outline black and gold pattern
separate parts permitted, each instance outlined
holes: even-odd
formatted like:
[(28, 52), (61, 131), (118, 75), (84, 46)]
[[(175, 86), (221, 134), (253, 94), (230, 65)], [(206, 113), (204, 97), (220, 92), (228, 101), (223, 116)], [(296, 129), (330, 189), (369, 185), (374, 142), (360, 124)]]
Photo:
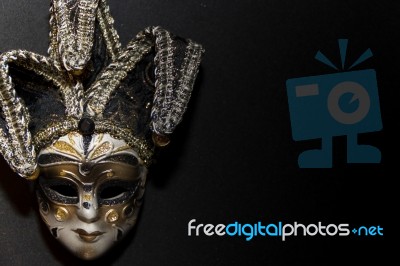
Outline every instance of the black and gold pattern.
[[(159, 27), (149, 27), (142, 31), (124, 48), (120, 44), (106, 0), (53, 0), (51, 4), (49, 57), (22, 50), (14, 50), (0, 54), (0, 151), (12, 169), (20, 175), (27, 178), (37, 175), (37, 155), (40, 150), (53, 143), (60, 137), (72, 132), (79, 132), (79, 122), (83, 119), (89, 119), (94, 122), (93, 133), (108, 133), (115, 138), (124, 140), (134, 149), (148, 166), (151, 162), (154, 146), (164, 146), (154, 141), (162, 139), (164, 144), (167, 137), (181, 120), (189, 100), (198, 70), (203, 50), (199, 44), (178, 37)], [(149, 74), (149, 70), (155, 71)]]

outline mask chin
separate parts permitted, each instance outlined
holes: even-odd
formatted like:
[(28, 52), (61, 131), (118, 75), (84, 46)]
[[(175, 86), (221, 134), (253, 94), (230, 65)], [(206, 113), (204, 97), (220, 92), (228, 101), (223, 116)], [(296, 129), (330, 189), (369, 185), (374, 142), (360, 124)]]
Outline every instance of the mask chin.
[[(78, 145), (77, 138), (70, 142), (69, 153), (62, 154), (61, 150), (54, 147), (48, 147), (39, 154), (39, 162), (40, 174), (37, 187), (37, 195), (41, 217), (48, 227), (52, 235), (78, 257), (87, 260), (95, 259), (101, 256), (122, 239), (132, 229), (136, 222), (144, 193), (147, 172), (147, 168), (142, 164), (135, 151), (131, 149), (120, 149), (125, 146), (120, 140), (113, 142), (110, 136), (105, 139), (110, 145), (112, 151), (107, 151), (105, 156), (96, 157), (96, 161), (90, 159), (90, 152), (94, 150), (99, 146), (104, 146), (104, 136), (100, 136), (103, 142), (93, 144), (85, 153), (77, 153), (84, 159), (76, 160), (70, 156), (72, 144)], [(90, 163), (90, 168), (84, 168), (83, 163)], [(66, 141), (64, 137), (59, 141)]]

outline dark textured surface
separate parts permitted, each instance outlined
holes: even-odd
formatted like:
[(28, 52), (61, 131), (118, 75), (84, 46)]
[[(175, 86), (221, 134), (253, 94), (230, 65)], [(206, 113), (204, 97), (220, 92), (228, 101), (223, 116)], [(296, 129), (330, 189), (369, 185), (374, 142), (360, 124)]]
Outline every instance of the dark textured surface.
[[(206, 52), (188, 111), (173, 137), (169, 148), (161, 153), (158, 164), (152, 166), (144, 202), (139, 221), (133, 233), (104, 258), (89, 265), (205, 265), (334, 265), (374, 263), (378, 265), (388, 265), (389, 251), (388, 241), (396, 233), (389, 223), (397, 212), (394, 181), (397, 176), (389, 173), (398, 152), (398, 140), (394, 138), (394, 126), (397, 122), (399, 91), (398, 79), (400, 46), (397, 38), (400, 31), (400, 4), (395, 1), (268, 1), (216, 1), (212, 0), (192, 1), (144, 1), (110, 0), (110, 7), (123, 44), (148, 25), (159, 25), (180, 36), (188, 37), (204, 45)], [(312, 59), (319, 48), (335, 61), (339, 59), (337, 38), (349, 38), (349, 61), (354, 61), (366, 48), (371, 48), (375, 56), (363, 64), (360, 69), (374, 68), (377, 74), (384, 131), (360, 136), (360, 141), (377, 146), (382, 152), (382, 163), (377, 165), (346, 165), (345, 138), (339, 137), (334, 139), (334, 169), (307, 170), (297, 168), (297, 156), (302, 151), (319, 145), (319, 141), (296, 142), (292, 141), (285, 83), (288, 78), (332, 73), (331, 69)], [(1, 159), (0, 198), (0, 265), (77, 265), (82, 264), (53, 239), (36, 214), (37, 205), (30, 185), (13, 173)], [(192, 219), (197, 219), (198, 223), (263, 222), (275, 221), (313, 223), (349, 223), (357, 225), (380, 225), (386, 229), (384, 238), (347, 238), (297, 237), (284, 242), (277, 239), (259, 238), (246, 242), (243, 238), (215, 237), (187, 237), (187, 224)], [(21, 48), (45, 54), (48, 42), (48, 0), (14, 1), (7, 0), (0, 3), (0, 51)]]
[[(28, 109), (30, 114), (32, 114), (29, 126), (30, 131), (34, 134), (36, 133), (44, 127), (52, 122), (56, 122), (62, 120), (65, 116), (65, 107), (62, 101), (61, 96), (54, 85), (30, 71), (14, 65), (15, 64), (10, 64), (10, 69), (9, 73), (13, 80), (14, 86), (17, 93), (23, 100)], [(2, 116), (0, 123), (5, 123)]]

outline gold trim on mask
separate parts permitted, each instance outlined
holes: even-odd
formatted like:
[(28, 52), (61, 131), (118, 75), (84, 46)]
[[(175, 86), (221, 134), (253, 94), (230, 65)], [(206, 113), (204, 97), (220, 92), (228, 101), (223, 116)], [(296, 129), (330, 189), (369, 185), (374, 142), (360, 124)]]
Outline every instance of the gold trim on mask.
[(90, 160), (93, 160), (98, 158), (104, 155), (105, 155), (110, 152), (113, 148), (113, 147), (112, 143), (107, 141), (107, 142), (102, 143), (101, 145), (97, 147), (89, 157)]
[(78, 159), (78, 160), (82, 160), (84, 159), (82, 155), (70, 144), (64, 141), (60, 140), (57, 141), (50, 147), (61, 152), (72, 156)]

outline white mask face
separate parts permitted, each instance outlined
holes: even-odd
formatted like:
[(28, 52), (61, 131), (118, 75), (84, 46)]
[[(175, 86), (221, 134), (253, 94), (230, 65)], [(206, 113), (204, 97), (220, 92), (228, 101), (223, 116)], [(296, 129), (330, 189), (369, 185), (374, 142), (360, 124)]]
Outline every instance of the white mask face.
[(106, 134), (94, 135), (88, 140), (78, 134), (70, 134), (61, 138), (52, 145), (42, 150), (39, 156), (39, 165), (41, 172), (38, 183), (37, 195), (42, 218), (55, 238), (56, 238), (78, 257), (85, 259), (94, 259), (104, 254), (107, 250), (124, 237), (135, 224), (143, 195), (147, 172), (146, 168), (135, 151), (130, 148), (124, 141), (117, 140)]

